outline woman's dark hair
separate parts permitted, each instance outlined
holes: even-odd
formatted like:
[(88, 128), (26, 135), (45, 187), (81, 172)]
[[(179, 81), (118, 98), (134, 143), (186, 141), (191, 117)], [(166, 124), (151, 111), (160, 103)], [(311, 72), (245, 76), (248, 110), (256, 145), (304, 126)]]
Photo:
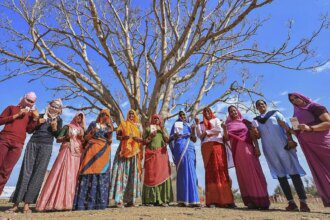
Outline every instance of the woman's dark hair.
[(229, 114), (230, 109), (233, 108), (237, 109), (234, 105), (230, 105), (227, 109), (227, 110)]
[(256, 101), (255, 106), (257, 107), (260, 102), (262, 102), (266, 105), (267, 105), (266, 101), (261, 99), (260, 99)]

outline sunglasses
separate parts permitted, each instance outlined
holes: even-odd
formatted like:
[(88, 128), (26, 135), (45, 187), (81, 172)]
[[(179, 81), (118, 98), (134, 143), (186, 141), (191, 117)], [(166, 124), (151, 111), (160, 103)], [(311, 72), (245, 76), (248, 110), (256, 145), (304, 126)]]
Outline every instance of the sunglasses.
[(26, 98), (25, 100), (29, 103), (33, 104), (36, 103), (32, 100)]

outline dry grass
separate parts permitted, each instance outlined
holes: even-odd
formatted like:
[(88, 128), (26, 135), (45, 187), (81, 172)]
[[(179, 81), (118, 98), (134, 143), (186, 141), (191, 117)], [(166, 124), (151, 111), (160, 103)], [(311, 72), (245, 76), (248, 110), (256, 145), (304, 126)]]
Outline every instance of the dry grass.
[(192, 219), (284, 219), (288, 220), (295, 219), (307, 220), (326, 219), (330, 219), (330, 208), (325, 208), (320, 204), (311, 204), (312, 213), (288, 212), (283, 211), (286, 204), (272, 204), (270, 210), (266, 211), (251, 211), (244, 208), (242, 204), (238, 204), (238, 209), (207, 208), (182, 208), (174, 206), (168, 207), (145, 207), (123, 208), (111, 208), (100, 211), (72, 211), (52, 212), (40, 213), (34, 212), (31, 214), (24, 214), (20, 213), (12, 214), (7, 214), (3, 212), (10, 207), (10, 204), (6, 203), (0, 205), (0, 216), (18, 220), (63, 220), (72, 220), (76, 219), (81, 220), (88, 220), (123, 219), (136, 219), (140, 220), (149, 219), (163, 219), (161, 220), (178, 219), (183, 220), (187, 219), (191, 220)]

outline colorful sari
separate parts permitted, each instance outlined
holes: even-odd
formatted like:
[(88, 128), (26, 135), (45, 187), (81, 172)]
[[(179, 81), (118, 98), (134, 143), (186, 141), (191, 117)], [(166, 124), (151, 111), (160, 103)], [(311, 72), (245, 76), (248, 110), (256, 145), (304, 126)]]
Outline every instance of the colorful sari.
[(205, 171), (205, 183), (206, 205), (215, 205), (219, 207), (225, 207), (234, 205), (234, 200), (233, 195), (231, 189), (231, 180), (229, 176), (228, 169), (228, 165), (226, 148), (223, 143), (222, 136), (222, 129), (220, 124), (220, 120), (215, 117), (213, 113), (211, 115), (211, 119), (207, 120), (205, 116), (205, 108), (203, 114), (203, 123), (199, 124), (197, 128), (197, 133), (199, 137), (205, 131), (208, 135), (202, 140), (202, 148), (201, 148)]
[(250, 122), (244, 119), (238, 109), (236, 109), (238, 113), (238, 118), (234, 120), (229, 116), (226, 121), (227, 128), (235, 165), (237, 178), (239, 186), (242, 199), (245, 205), (251, 208), (255, 208), (268, 209), (270, 204), (269, 198), (267, 190), (267, 185), (266, 180), (264, 175), (258, 158), (255, 154), (253, 143), (250, 137), (249, 132), (248, 126), (252, 126)]
[[(173, 194), (172, 187), (170, 166), (168, 154), (165, 141), (162, 133), (158, 129), (156, 136), (152, 138), (150, 143), (146, 146), (145, 150), (144, 173), (144, 183), (142, 193), (142, 203), (148, 205), (148, 204), (157, 205), (167, 204), (173, 201)], [(150, 136), (151, 132), (150, 128), (147, 128), (145, 138), (146, 139)], [(160, 116), (156, 115), (153, 115), (152, 118), (157, 117), (161, 120)]]
[(186, 122), (182, 122), (180, 118), (175, 123), (182, 123), (182, 133), (178, 134), (181, 135), (174, 141), (175, 126), (176, 124), (173, 125), (170, 136), (171, 141), (170, 143), (170, 147), (177, 170), (177, 202), (187, 205), (192, 204), (198, 204), (200, 203), (198, 191), (198, 182), (196, 172), (196, 159), (195, 148), (194, 143), (190, 140), (191, 130), (189, 126)]
[[(330, 141), (330, 129), (325, 131), (305, 132), (297, 132), (297, 137), (303, 152), (305, 156), (313, 176), (315, 183), (316, 187), (325, 207), (330, 207)], [(299, 107), (294, 105), (294, 114), (293, 116), (298, 118), (299, 124), (306, 124), (310, 126), (323, 122), (318, 118), (322, 114), (328, 112), (326, 108), (312, 101), (308, 98), (300, 94), (296, 93), (290, 93), (289, 96), (293, 95), (298, 97), (307, 103), (307, 105), (303, 107)]]
[[(111, 141), (109, 141), (109, 137), (112, 135), (112, 131), (109, 126), (103, 127), (99, 126), (99, 120), (90, 123), (86, 133), (89, 134), (90, 131), (95, 128), (99, 128), (97, 132), (95, 132), (87, 144), (80, 164), (78, 184), (75, 197), (74, 206), (74, 210), (81, 210), (104, 209), (108, 207), (109, 203), (110, 170), (110, 163)], [(110, 112), (107, 110), (102, 110), (100, 114), (105, 113), (110, 117)]]
[[(112, 170), (110, 192), (110, 197), (115, 200), (115, 204), (121, 204), (125, 203), (129, 205), (133, 205), (135, 203), (135, 199), (141, 197), (141, 191), (140, 187), (141, 183), (142, 165), (141, 166), (142, 155), (141, 144), (133, 139), (133, 137), (141, 138), (141, 133), (139, 129), (139, 122), (137, 114), (134, 110), (129, 110), (126, 121), (122, 122), (117, 129), (117, 136), (126, 136), (130, 137), (126, 140), (121, 140), (120, 144), (118, 148), (115, 156)], [(134, 113), (134, 120), (132, 121), (129, 120), (129, 115), (130, 111)]]
[[(62, 144), (58, 155), (43, 187), (36, 204), (36, 210), (40, 211), (51, 210), (70, 210), (73, 208), (73, 204), (76, 187), (79, 168), (82, 150), (82, 143), (78, 136), (84, 134), (84, 115), (82, 112), (78, 112), (75, 117), (70, 124), (64, 127), (61, 131), (58, 138), (63, 138), (67, 136), (70, 138), (69, 141), (66, 141)], [(75, 119), (79, 114), (83, 114), (83, 119), (81, 124), (75, 123)]]

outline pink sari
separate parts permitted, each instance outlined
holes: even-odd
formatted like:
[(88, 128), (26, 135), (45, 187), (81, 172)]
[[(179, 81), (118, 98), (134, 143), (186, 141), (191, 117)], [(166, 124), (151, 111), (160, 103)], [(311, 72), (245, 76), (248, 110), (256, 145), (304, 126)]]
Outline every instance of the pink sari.
[[(325, 131), (307, 132), (298, 132), (297, 137), (303, 152), (305, 156), (314, 179), (316, 187), (325, 207), (330, 207), (330, 129)], [(303, 107), (294, 106), (294, 116), (297, 117), (300, 124), (314, 125), (320, 123), (320, 119), (316, 117), (315, 113), (319, 114), (323, 112), (327, 112), (326, 108), (312, 101), (308, 98), (300, 94), (296, 93), (293, 93), (288, 95), (292, 95), (296, 96), (305, 101), (307, 105)]]
[(68, 134), (71, 140), (62, 144), (58, 155), (51, 170), (39, 196), (36, 206), (36, 211), (55, 210), (71, 210), (73, 206), (79, 168), (80, 163), (80, 159), (82, 151), (82, 143), (78, 138), (78, 134), (85, 131), (83, 127), (72, 122), (68, 125)]
[(246, 120), (244, 120), (241, 114), (238, 110), (239, 119), (233, 120), (228, 116), (226, 123), (228, 130), (229, 135), (229, 139), (231, 146), (236, 172), (238, 182), (242, 198), (245, 205), (254, 208), (268, 209), (270, 204), (269, 198), (267, 190), (267, 185), (266, 180), (264, 175), (258, 158), (255, 154), (253, 145), (249, 135), (249, 131), (247, 125), (250, 123)]

